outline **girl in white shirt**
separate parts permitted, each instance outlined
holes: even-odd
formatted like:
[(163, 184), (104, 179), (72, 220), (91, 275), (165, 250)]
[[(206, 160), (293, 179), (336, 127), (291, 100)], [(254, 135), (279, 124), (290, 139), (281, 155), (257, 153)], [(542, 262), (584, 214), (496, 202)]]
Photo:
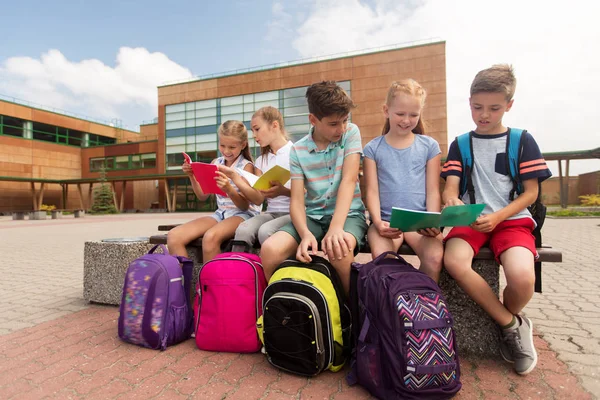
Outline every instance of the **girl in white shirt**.
[[(267, 190), (258, 190), (253, 188), (233, 169), (219, 165), (220, 170), (232, 179), (241, 192), (248, 200), (257, 205), (262, 205), (265, 199), (267, 200), (267, 211), (245, 221), (237, 228), (234, 240), (245, 241), (251, 248), (258, 237), (260, 245), (281, 227), (292, 221), (289, 214), (290, 198), (290, 185), (289, 181), (284, 185), (276, 181), (271, 181), (271, 187)], [(261, 146), (261, 154), (255, 162), (255, 175), (260, 176), (273, 167), (277, 165), (289, 170), (289, 155), (293, 143), (289, 140), (285, 131), (283, 117), (279, 110), (268, 105), (256, 111), (251, 120), (251, 127), (255, 141)]]

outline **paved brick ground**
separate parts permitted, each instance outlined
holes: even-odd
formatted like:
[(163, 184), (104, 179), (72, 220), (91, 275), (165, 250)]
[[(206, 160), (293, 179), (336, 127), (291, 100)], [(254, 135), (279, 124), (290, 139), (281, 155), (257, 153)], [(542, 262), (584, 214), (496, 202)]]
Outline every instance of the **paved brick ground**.
[[(107, 398), (292, 399), (361, 399), (370, 397), (362, 388), (346, 386), (342, 374), (325, 373), (314, 379), (306, 379), (281, 373), (269, 366), (261, 354), (245, 355), (201, 352), (191, 340), (161, 353), (121, 343), (116, 336), (116, 321), (118, 310), (114, 307), (91, 306), (82, 301), (83, 243), (88, 240), (116, 237), (145, 236), (154, 233), (159, 223), (171, 223), (188, 220), (192, 215), (176, 214), (172, 215), (127, 215), (102, 218), (86, 216), (83, 220), (68, 219), (57, 221), (11, 221), (0, 217), (0, 250), (4, 260), (0, 269), (0, 399), (25, 398)], [(600, 354), (600, 296), (597, 291), (600, 276), (597, 260), (600, 253), (600, 220), (577, 220), (549, 220), (545, 229), (546, 242), (564, 250), (565, 263), (544, 266), (544, 293), (536, 295), (526, 310), (537, 328), (536, 343), (540, 357), (538, 368), (527, 377), (518, 377), (502, 362), (461, 358), (463, 388), (457, 399), (529, 398), (550, 399), (589, 399), (600, 394), (598, 358)]]

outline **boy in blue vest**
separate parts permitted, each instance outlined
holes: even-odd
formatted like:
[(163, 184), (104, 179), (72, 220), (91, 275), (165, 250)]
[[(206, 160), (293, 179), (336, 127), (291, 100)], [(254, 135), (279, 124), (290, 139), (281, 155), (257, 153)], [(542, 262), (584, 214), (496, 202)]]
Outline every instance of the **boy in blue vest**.
[[(529, 319), (519, 314), (533, 296), (535, 279), (534, 264), (537, 253), (532, 232), (536, 225), (527, 207), (537, 200), (539, 182), (552, 176), (533, 137), (525, 131), (521, 134), (516, 177), (512, 178), (507, 154), (509, 137), (513, 137), (509, 128), (505, 127), (502, 121), (504, 114), (512, 108), (516, 82), (512, 67), (508, 65), (495, 65), (478, 73), (472, 83), (470, 93), (470, 109), (476, 129), (467, 134), (471, 142), (472, 166), (463, 165), (465, 156), (459, 149), (458, 139), (451, 144), (441, 175), (447, 181), (442, 196), (445, 206), (476, 202), (487, 204), (482, 214), (470, 227), (454, 227), (445, 238), (444, 266), (467, 294), (483, 308), (500, 326), (500, 343), (501, 355), (506, 361), (514, 363), (514, 370), (524, 376), (533, 370), (537, 362), (537, 354), (533, 344), (532, 323)], [(487, 242), (498, 262), (503, 266), (507, 283), (501, 303), (485, 280), (471, 268), (473, 258)], [(523, 188), (514, 195), (517, 179)], [(464, 182), (470, 178), (471, 185)], [(460, 188), (470, 188), (464, 191)]]
[(260, 254), (265, 274), (268, 280), (278, 265), (287, 258), (295, 256), (301, 262), (311, 262), (310, 253), (317, 253), (319, 241), (321, 248), (339, 275), (347, 294), (349, 290), (350, 269), (355, 253), (364, 238), (367, 227), (358, 178), (362, 148), (360, 132), (357, 126), (348, 122), (349, 113), (355, 106), (348, 94), (333, 81), (324, 81), (310, 86), (306, 92), (311, 128), (308, 134), (293, 145), (290, 155), (291, 188), (290, 211), (292, 222), (286, 225), (263, 243)]

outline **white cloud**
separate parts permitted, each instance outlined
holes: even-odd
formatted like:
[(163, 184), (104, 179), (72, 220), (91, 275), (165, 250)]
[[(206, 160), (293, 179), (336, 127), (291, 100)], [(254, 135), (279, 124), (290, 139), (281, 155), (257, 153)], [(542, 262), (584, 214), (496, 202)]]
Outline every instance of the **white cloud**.
[[(0, 64), (0, 93), (9, 93), (15, 97), (36, 103), (108, 120), (116, 118), (121, 119), (126, 115), (130, 118), (123, 122), (130, 128), (134, 128), (141, 120), (132, 120), (132, 113), (149, 120), (157, 114), (157, 86), (167, 81), (188, 78), (193, 75), (189, 70), (172, 61), (164, 54), (157, 52), (151, 53), (144, 48), (135, 48), (123, 47), (118, 50), (115, 66), (111, 67), (96, 59), (85, 60), (78, 62), (69, 61), (59, 50), (51, 49), (38, 59), (27, 57), (13, 57)], [(124, 113), (123, 108), (128, 108), (131, 113)]]
[[(477, 71), (497, 63), (511, 63), (515, 68), (518, 82), (514, 108), (504, 117), (507, 124), (529, 129), (535, 136), (543, 151), (583, 150), (600, 146), (600, 137), (594, 123), (598, 113), (598, 94), (600, 90), (600, 54), (595, 49), (600, 38), (600, 25), (597, 21), (600, 9), (599, 3), (582, 0), (572, 0), (567, 4), (556, 1), (510, 0), (495, 2), (476, 0), (420, 0), (402, 1), (380, 0), (313, 0), (305, 19), (299, 27), (293, 45), (303, 58), (438, 37), (446, 41), (448, 120), (449, 140), (472, 127), (467, 101), (470, 84)], [(600, 160), (571, 162), (571, 174), (600, 169)], [(557, 162), (551, 162), (550, 166), (557, 174)]]

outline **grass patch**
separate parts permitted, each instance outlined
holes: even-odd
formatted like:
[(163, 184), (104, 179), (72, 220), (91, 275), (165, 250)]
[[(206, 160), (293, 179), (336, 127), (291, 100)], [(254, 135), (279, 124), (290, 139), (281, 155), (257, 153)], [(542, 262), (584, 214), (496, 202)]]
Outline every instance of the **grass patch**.
[(557, 217), (583, 217), (596, 216), (600, 216), (600, 211), (579, 211), (575, 210), (565, 209), (563, 210), (553, 211), (549, 211), (548, 210), (547, 215)]

